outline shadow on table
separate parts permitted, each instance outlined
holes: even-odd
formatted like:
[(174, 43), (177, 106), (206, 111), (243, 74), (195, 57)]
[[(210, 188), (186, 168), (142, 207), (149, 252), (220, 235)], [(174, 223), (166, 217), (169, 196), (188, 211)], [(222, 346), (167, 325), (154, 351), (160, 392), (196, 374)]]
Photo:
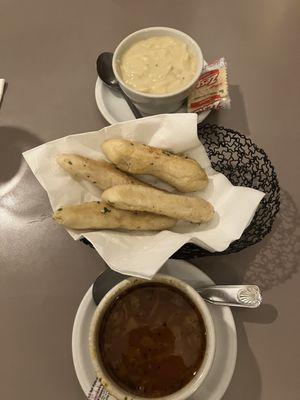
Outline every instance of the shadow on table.
[(292, 276), (299, 269), (300, 257), (300, 216), (296, 206), (291, 196), (285, 191), (281, 191), (281, 207), (273, 228), (272, 232), (258, 245), (259, 249), (253, 259), (245, 270), (243, 282), (256, 282), (263, 290), (267, 290), (284, 282)]
[(261, 399), (262, 385), (262, 381), (258, 365), (256, 360), (255, 355), (250, 346), (247, 335), (244, 323), (248, 323), (269, 324), (273, 323), (277, 318), (278, 312), (272, 305), (264, 304), (259, 309), (249, 310), (245, 310), (237, 308), (233, 310), (234, 318), (237, 331), (237, 357), (235, 369), (231, 382), (223, 398), (225, 400), (257, 400)]
[(193, 264), (197, 265), (213, 279), (217, 284), (256, 284), (264, 291), (268, 290), (277, 285), (283, 283), (299, 270), (300, 256), (300, 216), (296, 206), (289, 193), (285, 191), (281, 191), (281, 205), (272, 230), (261, 242), (238, 253), (222, 256), (213, 256), (200, 258), (192, 260)]
[(49, 209), (49, 202), (46, 201), (46, 194), (40, 186), (36, 184), (36, 180), (24, 159), (21, 153), (41, 144), (41, 141), (31, 133), (23, 129), (9, 126), (2, 126), (0, 129), (0, 146), (1, 150), (0, 167), (0, 204), (1, 218), (7, 220), (13, 217), (20, 217), (25, 219), (38, 217), (42, 214), (44, 210)]
[(240, 400), (241, 398), (244, 400), (257, 400), (261, 399), (262, 383), (258, 365), (254, 354), (249, 344), (244, 323), (245, 322), (252, 322), (262, 324), (272, 324), (276, 319), (278, 314), (276, 309), (272, 305), (264, 304), (259, 309), (251, 310), (234, 309), (234, 317), (237, 330), (237, 345), (238, 349), (236, 365), (232, 380), (223, 398), (225, 400)]
[[(245, 104), (242, 93), (238, 85), (230, 85), (229, 90), (231, 101), (231, 108), (229, 109), (213, 111), (209, 115), (204, 121), (203, 123), (209, 123), (214, 124), (221, 125), (227, 128), (231, 128), (238, 131), (243, 134), (250, 136), (250, 135)], [(232, 125), (234, 120), (234, 126)]]
[(0, 184), (1, 186), (12, 179), (17, 173), (20, 168), (24, 160), (21, 153), (42, 143), (38, 138), (31, 133), (23, 129), (15, 127), (7, 126), (9, 127), (3, 126), (0, 129), (0, 146), (1, 150), (0, 167)]

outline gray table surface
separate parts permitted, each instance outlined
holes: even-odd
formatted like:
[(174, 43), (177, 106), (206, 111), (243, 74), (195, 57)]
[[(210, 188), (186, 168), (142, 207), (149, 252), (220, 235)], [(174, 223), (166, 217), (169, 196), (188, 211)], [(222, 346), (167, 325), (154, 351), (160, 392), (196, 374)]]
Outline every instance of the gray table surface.
[(95, 251), (71, 239), (62, 228), (49, 219), (39, 220), (51, 212), (46, 194), (36, 180), (20, 155), (22, 151), (68, 134), (100, 129), (106, 125), (95, 104), (94, 89), (96, 75), (94, 66), (97, 54), (103, 50), (113, 51), (120, 40), (131, 32), (147, 26), (169, 26), (185, 31), (198, 41), (208, 61), (225, 55), (228, 61), (232, 109), (211, 114), (207, 120), (245, 133), (268, 153), (276, 168), (282, 189), (282, 206), (272, 233), (260, 243), (236, 255), (198, 259), (191, 261), (219, 283), (258, 283), (264, 290), (264, 304), (258, 311), (234, 311), (238, 335), (238, 355), (235, 373), (224, 400), (294, 400), (300, 398), (299, 373), (299, 288), (300, 282), (299, 265), (300, 247), (299, 206), (300, 200), (299, 175), (299, 70), (300, 8), (298, 0), (210, 1), (167, 0), (163, 1), (113, 0), (92, 1), (0, 0), (0, 77), (8, 81), (7, 89), (0, 110), (0, 250), (1, 258), (0, 281), (1, 350), (0, 365), (0, 399), (84, 399), (73, 368), (71, 353), (71, 334), (74, 315), (84, 293), (105, 266)]

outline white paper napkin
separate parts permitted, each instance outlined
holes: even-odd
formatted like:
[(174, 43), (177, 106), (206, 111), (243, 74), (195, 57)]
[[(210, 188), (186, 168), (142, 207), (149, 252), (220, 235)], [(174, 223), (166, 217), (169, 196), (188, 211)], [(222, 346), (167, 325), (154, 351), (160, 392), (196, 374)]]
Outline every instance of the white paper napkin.
[(4, 79), (0, 79), (0, 103), (1, 105), (1, 100), (3, 95), (5, 83), (5, 80)]
[[(87, 238), (94, 246), (97, 251), (111, 268), (121, 273), (147, 278), (151, 278), (171, 255), (187, 242), (192, 242), (210, 251), (223, 251), (235, 240), (240, 238), (244, 230), (250, 222), (260, 201), (265, 194), (254, 189), (233, 186), (225, 176), (213, 170), (205, 150), (197, 135), (197, 114), (184, 114), (159, 115), (116, 124), (106, 127), (99, 131), (72, 135), (41, 145), (22, 154), (35, 175), (48, 194), (53, 210), (67, 204), (75, 204), (98, 199), (101, 195), (101, 191), (88, 182), (75, 180), (56, 164), (55, 158), (58, 153), (75, 153), (92, 158), (105, 159), (100, 147), (101, 143), (106, 139), (120, 137), (170, 150), (174, 152), (183, 152), (196, 160), (205, 168), (209, 178), (209, 184), (205, 190), (191, 195), (200, 196), (213, 203), (216, 213), (212, 221), (202, 225), (179, 222), (171, 231), (153, 232), (132, 232), (104, 231), (82, 232), (68, 230), (69, 234), (76, 240), (83, 236)], [(167, 186), (159, 183), (156, 179), (145, 177), (146, 180), (162, 188)]]

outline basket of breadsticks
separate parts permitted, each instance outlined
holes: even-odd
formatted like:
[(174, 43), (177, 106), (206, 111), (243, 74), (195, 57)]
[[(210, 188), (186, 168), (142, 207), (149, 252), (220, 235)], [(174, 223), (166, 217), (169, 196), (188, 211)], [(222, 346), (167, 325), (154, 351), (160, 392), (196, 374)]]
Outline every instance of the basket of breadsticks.
[(252, 187), (234, 186), (222, 172), (222, 165), (212, 165), (209, 152), (198, 135), (196, 114), (170, 114), (154, 116), (113, 125), (98, 131), (66, 136), (28, 151), (23, 154), (33, 172), (48, 194), (53, 211), (53, 220), (64, 228), (76, 240), (83, 239), (92, 245), (111, 268), (125, 274), (151, 278), (171, 255), (184, 251), (184, 258), (189, 258), (188, 247), (193, 246), (191, 255), (195, 256), (195, 249), (210, 254), (224, 252), (243, 235), (246, 228), (250, 226), (254, 215), (265, 193)]

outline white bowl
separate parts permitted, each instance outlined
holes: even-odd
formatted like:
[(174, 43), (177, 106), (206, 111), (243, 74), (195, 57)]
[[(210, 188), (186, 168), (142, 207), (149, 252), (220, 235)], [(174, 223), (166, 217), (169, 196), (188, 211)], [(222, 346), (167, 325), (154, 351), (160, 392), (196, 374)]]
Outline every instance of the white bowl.
[[(168, 275), (158, 274), (150, 281), (164, 283), (177, 288), (187, 296), (199, 310), (204, 322), (206, 330), (206, 348), (204, 358), (200, 367), (196, 374), (189, 383), (179, 390), (167, 396), (160, 397), (159, 400), (184, 400), (188, 398), (201, 386), (211, 367), (214, 358), (215, 350), (215, 334), (213, 322), (209, 310), (201, 296), (190, 286), (183, 281)], [(109, 393), (119, 400), (149, 400), (149, 398), (141, 397), (128, 392), (116, 384), (107, 373), (104, 367), (99, 353), (98, 344), (98, 336), (104, 314), (110, 305), (116, 298), (116, 297), (129, 288), (149, 281), (137, 278), (128, 278), (115, 286), (106, 294), (98, 305), (95, 311), (91, 322), (89, 334), (89, 347), (90, 355), (96, 375), (100, 379), (102, 384)]]
[[(133, 33), (128, 36), (119, 44), (114, 53), (113, 60), (113, 69), (116, 77), (122, 89), (144, 114), (153, 114), (174, 112), (179, 109), (185, 98), (189, 95), (201, 73), (203, 66), (203, 57), (202, 52), (198, 44), (188, 35), (178, 30), (166, 27), (152, 27), (140, 30)], [(185, 86), (181, 89), (175, 92), (166, 94), (149, 94), (140, 92), (133, 89), (124, 83), (121, 75), (119, 66), (121, 58), (124, 52), (135, 43), (153, 36), (170, 36), (176, 38), (187, 44), (189, 51), (196, 57), (196, 72), (194, 78)]]

